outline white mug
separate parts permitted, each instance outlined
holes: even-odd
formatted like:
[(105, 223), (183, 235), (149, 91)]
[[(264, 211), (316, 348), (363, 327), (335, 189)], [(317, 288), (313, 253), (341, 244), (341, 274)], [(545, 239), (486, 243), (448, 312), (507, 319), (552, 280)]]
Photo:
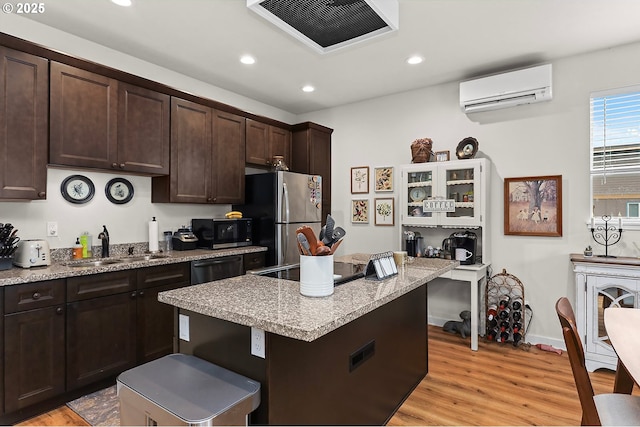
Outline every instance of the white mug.
[(463, 248), (456, 248), (455, 251), (455, 260), (461, 261), (465, 261), (469, 259), (473, 256), (473, 253)]

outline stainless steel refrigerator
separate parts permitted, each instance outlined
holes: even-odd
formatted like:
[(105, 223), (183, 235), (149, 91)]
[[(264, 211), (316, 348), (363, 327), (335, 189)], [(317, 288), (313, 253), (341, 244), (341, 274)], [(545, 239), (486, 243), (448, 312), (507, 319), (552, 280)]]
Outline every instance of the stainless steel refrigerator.
[(310, 175), (281, 171), (261, 174), (247, 175), (245, 185), (245, 203), (241, 205), (233, 205), (233, 210), (243, 211), (243, 217), (253, 218), (253, 244), (268, 247), (266, 258), (266, 266), (298, 263), (300, 255), (297, 242), (296, 229), (304, 224), (310, 226), (318, 236), (321, 227), (322, 217), (322, 177), (315, 175)]

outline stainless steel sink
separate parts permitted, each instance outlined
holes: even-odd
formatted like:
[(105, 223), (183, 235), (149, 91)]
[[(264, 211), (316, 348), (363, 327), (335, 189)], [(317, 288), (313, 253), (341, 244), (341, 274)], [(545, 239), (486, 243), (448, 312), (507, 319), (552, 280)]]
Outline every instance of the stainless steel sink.
[(158, 254), (145, 254), (147, 255), (130, 256), (124, 257), (117, 259), (121, 262), (129, 262), (144, 261), (148, 261), (156, 259), (162, 259), (170, 257), (168, 255)]
[(98, 260), (92, 260), (74, 261), (63, 264), (68, 267), (96, 267), (114, 264), (122, 263), (123, 261), (119, 259), (102, 259)]

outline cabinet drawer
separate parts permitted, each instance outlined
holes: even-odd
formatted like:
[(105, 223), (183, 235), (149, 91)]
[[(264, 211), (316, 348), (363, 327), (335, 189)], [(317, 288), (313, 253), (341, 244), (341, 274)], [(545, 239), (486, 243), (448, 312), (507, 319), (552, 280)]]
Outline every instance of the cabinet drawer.
[(65, 279), (39, 282), (9, 286), (5, 287), (5, 314), (29, 310), (61, 304), (65, 302)]
[(68, 278), (67, 281), (67, 301), (69, 302), (82, 300), (121, 293), (135, 290), (135, 272), (128, 271), (123, 271)]
[(190, 263), (181, 263), (179, 264), (173, 264), (144, 268), (137, 271), (137, 289), (143, 289), (170, 284), (177, 286), (186, 285), (190, 283)]
[(244, 254), (244, 266), (245, 272), (249, 270), (260, 268), (265, 266), (265, 252), (260, 252), (256, 253)]

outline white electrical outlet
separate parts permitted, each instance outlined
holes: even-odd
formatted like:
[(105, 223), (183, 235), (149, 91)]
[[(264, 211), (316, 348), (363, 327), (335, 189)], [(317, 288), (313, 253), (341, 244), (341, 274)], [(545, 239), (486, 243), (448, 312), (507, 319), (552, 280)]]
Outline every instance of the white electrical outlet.
[(58, 237), (58, 223), (56, 222), (47, 222), (47, 236), (50, 237)]
[(265, 334), (264, 330), (255, 327), (251, 327), (251, 354), (258, 357), (265, 358)]

